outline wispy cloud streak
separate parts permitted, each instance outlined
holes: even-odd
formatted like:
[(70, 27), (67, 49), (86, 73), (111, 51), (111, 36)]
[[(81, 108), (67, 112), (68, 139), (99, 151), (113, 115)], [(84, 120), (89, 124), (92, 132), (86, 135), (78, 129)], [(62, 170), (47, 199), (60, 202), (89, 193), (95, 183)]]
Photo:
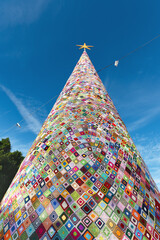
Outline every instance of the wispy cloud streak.
[(135, 121), (130, 123), (127, 129), (128, 129), (129, 132), (131, 132), (136, 130), (147, 125), (151, 120), (153, 118), (159, 114), (160, 112), (160, 107), (156, 107), (156, 108), (151, 109), (145, 112), (144, 116)]
[(11, 91), (12, 90), (10, 90), (4, 86), (0, 84), (1, 89), (2, 89), (14, 104), (17, 108), (17, 109), (26, 122), (28, 126), (28, 127), (33, 133), (37, 134), (39, 131), (41, 127), (41, 123), (39, 122), (37, 118), (32, 115), (31, 114), (30, 112), (23, 104)]
[(137, 134), (133, 139), (136, 146), (141, 155), (141, 156), (144, 160), (151, 174), (159, 189), (160, 189), (160, 150), (160, 138), (158, 134), (152, 134), (148, 135), (150, 136)]
[(17, 0), (7, 0), (3, 1), (0, 1), (0, 26), (4, 26), (22, 24), (29, 24), (36, 20), (41, 14), (47, 6), (48, 4), (51, 0), (29, 0), (25, 1)]
[[(127, 84), (127, 88), (124, 88), (123, 84), (121, 84), (121, 81), (114, 81), (114, 79), (110, 80), (107, 76), (104, 83), (107, 88), (110, 87), (109, 95), (110, 95), (121, 117), (126, 125), (129, 132), (135, 132), (140, 129), (146, 126), (158, 117), (159, 117), (160, 113), (160, 104), (159, 106), (160, 98), (160, 89), (157, 85), (157, 87), (150, 85), (143, 85), (139, 76), (137, 76), (137, 80), (138, 78), (139, 80), (137, 85), (137, 81), (133, 82), (128, 82)], [(149, 82), (149, 80), (145, 78), (146, 82)]]

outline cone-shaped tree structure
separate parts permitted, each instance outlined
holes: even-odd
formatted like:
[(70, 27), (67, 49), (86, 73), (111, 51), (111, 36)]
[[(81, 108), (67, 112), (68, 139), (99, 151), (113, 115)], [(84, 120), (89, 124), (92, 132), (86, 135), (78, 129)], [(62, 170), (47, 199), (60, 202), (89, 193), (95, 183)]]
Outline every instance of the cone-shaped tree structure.
[(111, 99), (105, 89), (90, 60), (85, 50), (81, 57), (49, 115), (43, 125), (41, 130), (21, 166), (1, 203), (0, 224), (0, 239), (24, 240), (28, 239), (81, 240), (90, 240), (94, 239), (99, 240), (113, 239), (134, 240), (160, 240), (160, 202), (159, 193), (145, 163), (142, 159), (133, 142)]

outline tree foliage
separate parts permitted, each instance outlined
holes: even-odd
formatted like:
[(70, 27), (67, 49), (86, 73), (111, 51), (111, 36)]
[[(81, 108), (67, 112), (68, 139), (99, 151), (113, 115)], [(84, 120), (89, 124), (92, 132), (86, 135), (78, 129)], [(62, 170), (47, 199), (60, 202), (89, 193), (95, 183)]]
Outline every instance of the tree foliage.
[(20, 165), (20, 164), (24, 158), (22, 155), (23, 154), (19, 151), (17, 151), (11, 152), (11, 144), (9, 138), (5, 138), (7, 139), (2, 139), (0, 142), (0, 202), (12, 181)]

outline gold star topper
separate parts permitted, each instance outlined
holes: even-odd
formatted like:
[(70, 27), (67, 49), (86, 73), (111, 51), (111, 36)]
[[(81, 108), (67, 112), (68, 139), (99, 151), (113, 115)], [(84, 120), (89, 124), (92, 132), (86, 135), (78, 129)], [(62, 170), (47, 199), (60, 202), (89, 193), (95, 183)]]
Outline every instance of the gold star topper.
[(87, 44), (85, 43), (82, 45), (75, 45), (81, 47), (78, 49), (85, 49), (83, 50), (87, 49), (92, 50), (89, 48), (94, 46), (85, 45)]

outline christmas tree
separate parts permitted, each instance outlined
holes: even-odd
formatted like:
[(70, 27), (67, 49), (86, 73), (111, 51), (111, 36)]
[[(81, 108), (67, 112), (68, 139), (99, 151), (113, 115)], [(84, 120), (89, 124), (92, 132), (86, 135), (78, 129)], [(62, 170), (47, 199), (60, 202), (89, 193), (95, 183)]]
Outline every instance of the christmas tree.
[(160, 240), (160, 201), (159, 192), (153, 180), (145, 163), (141, 157), (115, 107), (88, 56), (85, 49), (87, 46), (83, 45), (84, 51), (56, 102), (44, 123), (41, 130), (20, 167), (1, 203), (0, 218), (0, 239), (25, 240), (29, 239), (58, 240), (104, 240), (108, 239), (139, 240)]

